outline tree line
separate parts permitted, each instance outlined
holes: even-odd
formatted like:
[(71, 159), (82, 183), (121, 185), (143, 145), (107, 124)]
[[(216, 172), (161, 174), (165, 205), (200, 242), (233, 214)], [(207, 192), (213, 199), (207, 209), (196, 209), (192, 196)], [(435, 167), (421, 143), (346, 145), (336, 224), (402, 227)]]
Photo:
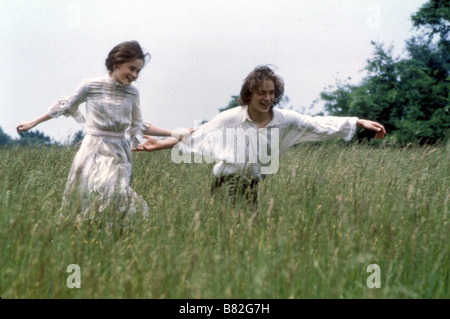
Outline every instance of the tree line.
[[(450, 2), (446, 0), (430, 0), (421, 7), (411, 18), (413, 26), (421, 33), (406, 41), (405, 58), (397, 58), (393, 56), (392, 47), (386, 48), (382, 44), (373, 42), (374, 50), (373, 57), (369, 58), (365, 69), (367, 73), (360, 83), (356, 85), (350, 84), (348, 79), (344, 81), (338, 80), (335, 86), (329, 86), (320, 93), (320, 99), (314, 102), (312, 106), (320, 100), (324, 102), (324, 110), (328, 115), (337, 116), (354, 116), (378, 121), (385, 126), (388, 134), (384, 142), (389, 145), (404, 146), (411, 144), (431, 144), (444, 140), (450, 129), (449, 98), (449, 91), (450, 41), (449, 37), (450, 25)], [(356, 140), (370, 140), (375, 144), (381, 142), (373, 139), (374, 132), (358, 131)], [(231, 100), (226, 107), (219, 109), (220, 112), (238, 106), (238, 95), (232, 95)], [(289, 103), (289, 99), (286, 95), (279, 107), (283, 108)], [(315, 115), (325, 115), (321, 112)]]
[[(367, 60), (366, 74), (359, 84), (350, 84), (348, 79), (343, 81), (339, 80), (334, 86), (330, 86), (320, 93), (320, 98), (324, 103), (324, 109), (327, 114), (337, 116), (354, 116), (378, 121), (386, 127), (388, 134), (386, 140), (390, 145), (431, 144), (444, 140), (450, 131), (450, 74), (450, 0), (430, 0), (411, 16), (411, 22), (419, 33), (406, 41), (405, 57), (393, 57), (393, 47), (385, 48), (383, 44), (372, 42), (374, 49), (373, 56)], [(19, 139), (12, 139), (0, 129), (0, 145), (51, 145), (58, 144), (39, 131), (23, 133)], [(231, 100), (226, 107), (219, 109), (220, 112), (239, 105), (237, 95), (232, 95)], [(361, 131), (357, 135), (357, 140), (372, 139), (372, 133)], [(286, 95), (278, 107), (293, 109), (289, 99)], [(70, 144), (75, 144), (82, 140), (84, 133), (80, 131), (74, 135)]]
[(330, 87), (321, 93), (321, 98), (325, 103), (324, 108), (330, 115), (343, 116), (355, 116), (372, 119), (383, 123), (389, 133), (387, 138), (393, 145), (422, 144), (432, 144), (444, 139), (450, 130), (450, 119), (449, 108), (450, 104), (449, 91), (450, 41), (449, 37), (450, 25), (450, 2), (446, 0), (430, 0), (421, 7), (411, 18), (413, 25), (420, 34), (412, 37), (406, 41), (406, 57), (402, 58), (394, 57), (392, 53), (392, 47), (386, 48), (381, 44), (373, 42), (374, 54), (372, 58), (368, 59), (366, 68), (367, 74), (358, 85), (350, 85), (347, 81), (339, 82), (334, 87)]
[[(48, 136), (38, 130), (26, 132), (22, 132), (19, 138), (14, 139), (3, 131), (0, 126), (0, 146), (61, 146), (62, 144), (58, 142), (53, 140)], [(84, 135), (83, 131), (81, 130), (72, 136), (69, 140), (69, 145), (75, 145), (83, 139)]]

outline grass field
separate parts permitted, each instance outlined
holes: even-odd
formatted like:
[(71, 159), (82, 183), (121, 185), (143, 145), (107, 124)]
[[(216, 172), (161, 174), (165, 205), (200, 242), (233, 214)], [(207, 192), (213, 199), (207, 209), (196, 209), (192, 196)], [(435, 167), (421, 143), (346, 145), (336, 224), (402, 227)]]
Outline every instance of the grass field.
[[(450, 298), (449, 257), (449, 146), (397, 149), (332, 143), (317, 145), (304, 145), (290, 150), (282, 156), (278, 173), (267, 178), (260, 186), (258, 213), (250, 211), (243, 202), (233, 208), (221, 198), (209, 195), (212, 164), (176, 164), (171, 161), (169, 151), (134, 154), (134, 175), (133, 188), (148, 202), (151, 212), (149, 221), (138, 218), (121, 221), (110, 214), (98, 216), (90, 223), (74, 224), (74, 215), (67, 213), (60, 221), (59, 212), (65, 183), (76, 148), (2, 148), (0, 152), (0, 298), (7, 298), (343, 298)], [(71, 273), (66, 270), (71, 263), (79, 266), (81, 288), (68, 288), (67, 281)], [(371, 263), (379, 266), (381, 288), (368, 288), (367, 279), (373, 274), (366, 269)]]

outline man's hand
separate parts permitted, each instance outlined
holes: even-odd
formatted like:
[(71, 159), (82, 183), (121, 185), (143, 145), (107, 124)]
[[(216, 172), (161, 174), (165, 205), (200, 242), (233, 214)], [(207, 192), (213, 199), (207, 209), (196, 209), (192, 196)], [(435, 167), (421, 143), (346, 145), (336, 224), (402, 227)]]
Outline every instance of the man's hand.
[(375, 131), (376, 133), (376, 138), (378, 139), (382, 139), (385, 137), (386, 133), (384, 126), (379, 123), (373, 121), (361, 119), (358, 119), (357, 124), (358, 127), (367, 129), (368, 130)]

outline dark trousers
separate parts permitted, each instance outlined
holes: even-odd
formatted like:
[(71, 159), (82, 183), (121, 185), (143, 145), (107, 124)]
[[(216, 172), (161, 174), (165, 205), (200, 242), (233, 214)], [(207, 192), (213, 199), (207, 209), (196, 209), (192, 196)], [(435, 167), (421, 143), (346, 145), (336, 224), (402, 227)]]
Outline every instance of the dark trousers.
[(236, 175), (227, 175), (225, 176), (215, 177), (215, 178), (211, 186), (211, 193), (214, 194), (218, 193), (221, 191), (229, 198), (234, 206), (238, 198), (243, 198), (249, 203), (253, 205), (257, 206), (258, 202), (257, 196), (258, 196), (258, 180), (250, 180), (242, 176)]

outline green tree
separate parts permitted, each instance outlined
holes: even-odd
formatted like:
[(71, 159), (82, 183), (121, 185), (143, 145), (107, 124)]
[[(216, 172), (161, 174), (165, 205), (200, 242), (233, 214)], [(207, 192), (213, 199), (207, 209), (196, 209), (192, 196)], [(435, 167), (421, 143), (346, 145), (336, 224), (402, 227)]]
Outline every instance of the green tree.
[(12, 142), (12, 140), (10, 136), (5, 133), (4, 132), (0, 126), (0, 146), (6, 146), (11, 144)]
[(43, 133), (37, 130), (36, 131), (22, 132), (20, 135), (20, 139), (15, 142), (15, 144), (21, 145), (23, 146), (27, 145), (34, 146), (49, 146), (53, 143), (51, 143), (51, 138)]
[(433, 143), (445, 137), (450, 127), (449, 102), (449, 48), (448, 34), (450, 22), (449, 7), (448, 1), (428, 1), (412, 18), (414, 25), (418, 28), (425, 28), (425, 35), (413, 37), (406, 42), (406, 57), (402, 59), (393, 57), (392, 52), (392, 47), (386, 49), (380, 44), (373, 43), (375, 49), (373, 57), (368, 60), (366, 68), (367, 74), (359, 85), (338, 82), (336, 87), (330, 87), (321, 94), (321, 98), (325, 103), (325, 109), (330, 115), (347, 116), (355, 116), (373, 119), (383, 123), (390, 134), (390, 138), (403, 145), (409, 143)]
[(226, 107), (219, 109), (219, 112), (222, 112), (226, 110), (231, 109), (235, 107), (240, 106), (240, 105), (239, 101), (238, 103), (239, 95), (232, 95), (230, 101)]
[(74, 145), (76, 145), (81, 142), (82, 142), (82, 139), (83, 141), (85, 135), (83, 131), (82, 130), (78, 130), (80, 131), (77, 131), (73, 137), (71, 143), (69, 144)]
[(413, 25), (418, 29), (422, 28), (431, 41), (436, 35), (438, 38), (439, 45), (445, 47), (448, 51), (449, 45), (450, 21), (450, 4), (448, 0), (430, 0), (421, 7), (418, 12), (412, 15), (411, 18)]

